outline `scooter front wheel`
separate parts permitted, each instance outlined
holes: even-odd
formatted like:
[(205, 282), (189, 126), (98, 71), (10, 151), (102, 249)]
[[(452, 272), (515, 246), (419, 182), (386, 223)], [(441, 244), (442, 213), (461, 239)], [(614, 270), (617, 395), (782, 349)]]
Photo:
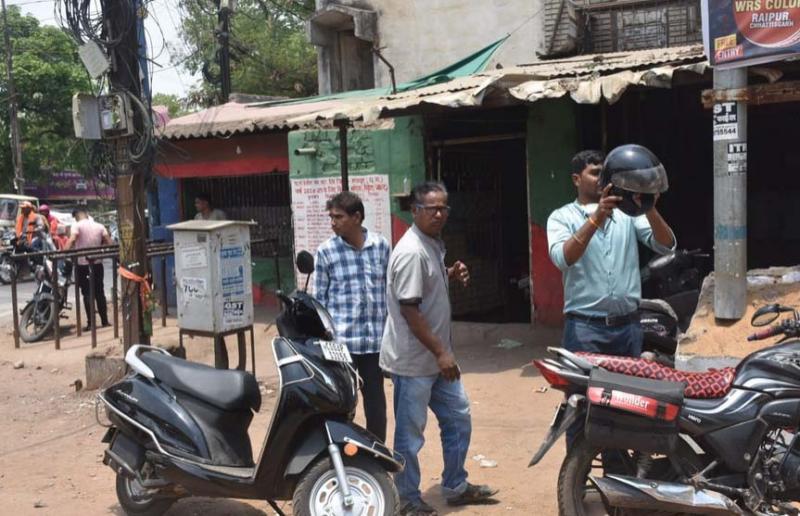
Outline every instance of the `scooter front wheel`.
[(118, 500), (120, 505), (126, 514), (130, 516), (161, 516), (170, 508), (176, 500), (172, 498), (158, 497), (158, 495), (147, 489), (136, 479), (126, 475), (121, 474), (117, 474), (116, 479), (116, 491)]
[(344, 457), (346, 475), (354, 504), (350, 507), (346, 507), (336, 473), (330, 460), (326, 458), (317, 461), (303, 476), (298, 484), (293, 497), (294, 516), (314, 516), (351, 514), (360, 515), (390, 516), (399, 513), (399, 499), (390, 475), (374, 460), (363, 457)]

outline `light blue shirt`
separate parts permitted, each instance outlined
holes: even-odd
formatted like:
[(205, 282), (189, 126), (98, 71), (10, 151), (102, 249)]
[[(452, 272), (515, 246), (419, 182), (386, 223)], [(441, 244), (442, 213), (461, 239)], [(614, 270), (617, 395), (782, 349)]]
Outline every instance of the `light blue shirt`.
[(674, 251), (677, 243), (673, 234), (673, 247), (665, 247), (654, 239), (652, 229), (646, 216), (631, 217), (618, 210), (614, 210), (613, 217), (607, 219), (604, 228), (596, 231), (588, 243), (584, 254), (571, 266), (567, 264), (564, 254), (564, 245), (585, 223), (590, 215), (596, 210), (597, 204), (581, 205), (576, 200), (554, 211), (548, 219), (547, 230), (549, 254), (552, 261), (562, 272), (562, 280), (564, 287), (564, 312), (593, 316), (612, 316), (629, 314), (637, 309), (641, 298), (641, 286), (637, 240), (657, 253), (664, 254)]

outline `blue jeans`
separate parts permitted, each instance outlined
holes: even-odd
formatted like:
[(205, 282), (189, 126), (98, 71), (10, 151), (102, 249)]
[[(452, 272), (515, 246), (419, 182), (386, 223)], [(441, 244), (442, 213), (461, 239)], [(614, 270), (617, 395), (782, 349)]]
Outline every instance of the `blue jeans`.
[(417, 503), (421, 500), (420, 483), (421, 478), (418, 454), (423, 446), (428, 406), (433, 411), (439, 423), (443, 454), (444, 470), (442, 474), (442, 490), (445, 498), (451, 498), (464, 492), (467, 486), (467, 472), (464, 467), (471, 438), (471, 421), (469, 401), (461, 381), (449, 382), (437, 374), (433, 376), (413, 377), (393, 375), (395, 424), (394, 447), (406, 460), (405, 470), (395, 475), (395, 483), (401, 499), (405, 502)]
[[(566, 318), (561, 346), (568, 351), (580, 351), (612, 355), (637, 357), (641, 355), (643, 337), (643, 333), (640, 323), (636, 322), (616, 327), (609, 327), (604, 324)], [(567, 448), (571, 446), (577, 436), (583, 431), (584, 422), (581, 418), (566, 430)]]

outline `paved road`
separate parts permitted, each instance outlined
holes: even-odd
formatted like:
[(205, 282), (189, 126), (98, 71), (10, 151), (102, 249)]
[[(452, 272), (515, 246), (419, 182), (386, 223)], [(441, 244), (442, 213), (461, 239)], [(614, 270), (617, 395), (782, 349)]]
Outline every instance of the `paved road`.
[[(13, 317), (10, 285), (0, 285), (0, 320), (9, 320)], [(31, 279), (28, 279), (18, 284), (17, 291), (19, 309), (21, 310), (26, 302), (32, 297), (36, 289), (36, 283)], [(112, 283), (111, 268), (111, 261), (106, 259), (105, 263), (104, 280), (104, 284), (107, 296), (110, 301)], [(69, 292), (69, 301), (74, 303), (74, 293), (72, 285)]]

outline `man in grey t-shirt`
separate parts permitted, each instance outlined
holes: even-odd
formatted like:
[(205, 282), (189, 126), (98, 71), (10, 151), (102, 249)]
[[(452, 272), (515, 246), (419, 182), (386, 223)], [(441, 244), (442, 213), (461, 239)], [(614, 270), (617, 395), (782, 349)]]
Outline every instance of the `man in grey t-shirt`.
[(395, 433), (393, 446), (406, 460), (406, 468), (394, 477), (401, 500), (401, 515), (434, 515), (437, 511), (422, 500), (420, 490), (420, 469), (417, 455), (423, 445), (428, 406), (434, 412), (439, 423), (443, 446), (444, 470), (442, 477), (442, 489), (448, 505), (463, 505), (484, 502), (498, 491), (468, 483), (465, 462), (471, 438), (471, 420), (469, 402), (460, 379), (460, 371), (453, 352), (451, 340), (451, 310), (448, 289), (448, 278), (457, 278), (465, 287), (470, 279), (467, 267), (459, 260), (449, 269), (444, 264), (445, 248), (440, 236), (449, 214), (447, 189), (440, 183), (428, 182), (416, 186), (412, 193), (414, 224), (399, 241), (390, 257), (387, 282), (388, 315), (381, 346), (380, 367), (391, 375), (394, 386)]

